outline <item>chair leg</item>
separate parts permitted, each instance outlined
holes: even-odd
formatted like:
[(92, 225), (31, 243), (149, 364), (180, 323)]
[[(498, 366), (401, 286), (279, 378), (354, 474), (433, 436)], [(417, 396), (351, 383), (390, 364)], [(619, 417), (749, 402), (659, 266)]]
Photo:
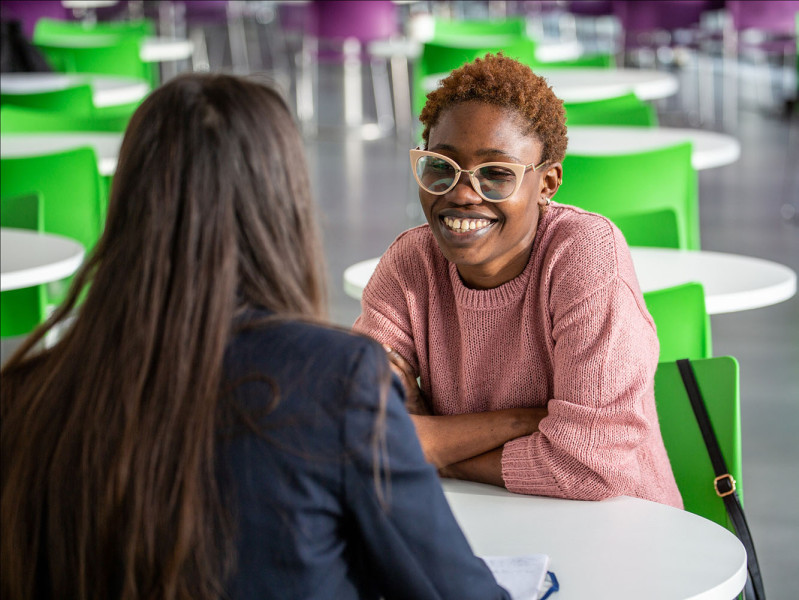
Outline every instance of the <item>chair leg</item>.
[(396, 128), (397, 138), (405, 140), (413, 138), (412, 117), (412, 109), (410, 93), (410, 88), (407, 59), (401, 55), (396, 55), (391, 57), (391, 68), (392, 92), (394, 103), (394, 117)]
[(386, 133), (391, 131), (394, 127), (394, 120), (390, 85), (387, 66), (387, 60), (382, 58), (372, 57), (370, 61), (370, 69), (374, 94), (378, 127), (381, 133)]
[(316, 135), (314, 87), (314, 73), (317, 63), (314, 59), (319, 45), (315, 37), (303, 36), (301, 43), (301, 51), (295, 55), (296, 83), (297, 116), (306, 134)]
[(227, 6), (227, 21), (228, 35), (234, 72), (241, 74), (245, 74), (250, 72), (249, 56), (247, 49), (247, 42), (243, 17), (243, 13), (244, 3), (240, 1), (230, 1)]
[(344, 102), (345, 122), (348, 127), (359, 127), (362, 123), (362, 80), (360, 52), (361, 54), (361, 45), (357, 38), (346, 38), (343, 43), (344, 65)]

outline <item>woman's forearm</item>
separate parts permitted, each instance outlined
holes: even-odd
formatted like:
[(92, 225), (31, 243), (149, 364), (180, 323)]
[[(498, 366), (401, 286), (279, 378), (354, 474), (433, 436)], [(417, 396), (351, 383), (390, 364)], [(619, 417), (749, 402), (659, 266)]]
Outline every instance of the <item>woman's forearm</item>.
[(475, 457), (450, 465), (438, 470), (441, 477), (467, 480), (495, 485), (501, 487), (506, 487), (502, 475), (502, 448), (497, 448)]
[(537, 431), (539, 422), (547, 413), (546, 408), (520, 408), (499, 410), (490, 412), (435, 416), (419, 415), (410, 415), (415, 427), (427, 460), (439, 469), (483, 454), (500, 447), (508, 441)]

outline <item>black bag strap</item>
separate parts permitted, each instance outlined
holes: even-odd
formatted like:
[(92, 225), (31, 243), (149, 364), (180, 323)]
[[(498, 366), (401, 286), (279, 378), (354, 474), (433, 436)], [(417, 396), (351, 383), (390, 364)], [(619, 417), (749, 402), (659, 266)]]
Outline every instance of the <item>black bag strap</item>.
[(745, 597), (761, 600), (766, 598), (760, 569), (751, 535), (736, 489), (736, 482), (727, 468), (700, 392), (691, 363), (688, 359), (677, 360), (677, 365), (702, 434), (715, 473), (714, 486), (716, 493), (722, 498), (737, 535), (746, 549), (749, 578), (747, 582)]

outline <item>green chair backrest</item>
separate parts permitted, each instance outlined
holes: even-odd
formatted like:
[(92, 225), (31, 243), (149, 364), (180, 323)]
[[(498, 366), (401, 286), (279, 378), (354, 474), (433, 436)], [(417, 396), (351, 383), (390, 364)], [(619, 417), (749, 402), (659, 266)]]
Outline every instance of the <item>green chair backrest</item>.
[(93, 148), (85, 147), (57, 153), (36, 156), (0, 159), (0, 199), (24, 194), (33, 190), (41, 194), (44, 211), (44, 231), (70, 237), (82, 243), (88, 252), (92, 249), (101, 232), (105, 200), (104, 188), (98, 171), (97, 158)]
[(686, 244), (683, 233), (680, 229), (675, 209), (667, 208), (628, 215), (618, 215), (613, 217), (613, 221), (623, 233), (629, 246), (636, 246), (670, 248), (684, 248)]
[(639, 99), (635, 94), (630, 93), (621, 96), (599, 100), (583, 102), (564, 102), (564, 107), (566, 111), (567, 126), (582, 125), (621, 125), (655, 127), (658, 123), (656, 111), (652, 105)]
[(669, 209), (675, 212), (680, 233), (681, 249), (700, 249), (697, 180), (696, 172), (691, 163), (692, 148), (690, 143), (682, 143), (677, 145), (634, 154), (589, 156), (568, 153), (563, 163), (563, 184), (557, 193), (556, 199), (561, 203), (574, 205), (606, 216), (613, 220), (617, 217), (627, 217)]
[(3, 105), (0, 109), (0, 133), (65, 132), (93, 131), (110, 132), (124, 132), (129, 119), (123, 116), (115, 117), (108, 117), (97, 115), (90, 117), (85, 117), (64, 112), (32, 109), (11, 105)]
[[(713, 483), (715, 476), (705, 444), (675, 362), (662, 362), (658, 366), (655, 378), (655, 397), (661, 432), (685, 509), (733, 530), (721, 498), (715, 492)], [(738, 362), (733, 358), (726, 356), (691, 361), (707, 411), (727, 466), (736, 482), (739, 495), (743, 503), (739, 374)]]
[(145, 80), (152, 85), (155, 79), (153, 64), (143, 62), (140, 56), (141, 39), (131, 36), (110, 36), (108, 43), (92, 47), (68, 47), (43, 43), (36, 44), (55, 71), (66, 73), (92, 73), (132, 77)]
[(523, 17), (514, 17), (506, 19), (490, 20), (434, 20), (433, 41), (442, 38), (459, 38), (477, 36), (493, 36), (500, 35), (527, 36), (527, 20)]
[(422, 82), (426, 76), (434, 74), (445, 74), (479, 57), (483, 57), (488, 53), (503, 52), (506, 56), (517, 59), (526, 64), (535, 64), (535, 42), (526, 37), (512, 36), (494, 36), (481, 40), (481, 38), (453, 40), (446, 42), (433, 41), (425, 43), (420, 57), (413, 72), (413, 105), (416, 116), (420, 113), (426, 101), (426, 94)]
[[(47, 316), (47, 305), (46, 288), (42, 285), (0, 292), (0, 338), (12, 337), (26, 335), (42, 322)], [(16, 196), (3, 197), (0, 201), (0, 224), (5, 227), (43, 231), (44, 222), (43, 199), (40, 193), (32, 192)]]
[(49, 111), (55, 113), (59, 113), (73, 117), (87, 119), (93, 118), (96, 112), (93, 102), (91, 86), (87, 83), (53, 91), (27, 93), (23, 94), (12, 94), (4, 93), (0, 94), (0, 103), (2, 107), (13, 106), (31, 109)]
[(710, 319), (706, 309), (704, 289), (700, 283), (687, 283), (681, 285), (645, 292), (643, 296), (647, 307), (655, 323), (660, 347), (659, 362), (672, 361), (684, 358), (695, 359), (712, 357), (712, 342), (710, 328)]
[[(40, 19), (36, 24), (33, 35), (33, 42), (45, 55), (47, 59), (56, 71), (65, 72), (79, 72), (129, 76), (147, 80), (154, 89), (159, 84), (159, 75), (156, 63), (144, 63), (140, 57), (140, 50), (145, 37), (155, 35), (155, 26), (151, 21), (145, 20), (125, 22), (108, 22), (88, 24), (50, 19)], [(88, 39), (95, 42), (88, 47), (81, 47), (80, 42)], [(70, 39), (78, 42), (73, 46), (69, 45)]]

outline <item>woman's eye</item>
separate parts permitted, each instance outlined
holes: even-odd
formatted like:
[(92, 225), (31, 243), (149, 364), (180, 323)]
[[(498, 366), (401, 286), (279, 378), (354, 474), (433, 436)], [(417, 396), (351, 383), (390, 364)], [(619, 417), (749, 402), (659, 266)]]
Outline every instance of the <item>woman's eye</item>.
[(506, 180), (515, 178), (514, 172), (508, 169), (499, 167), (487, 167), (480, 170), (480, 174), (486, 179), (491, 180)]
[(447, 172), (453, 170), (451, 165), (445, 161), (438, 159), (440, 160), (433, 160), (429, 161), (427, 168), (434, 171), (441, 172)]

